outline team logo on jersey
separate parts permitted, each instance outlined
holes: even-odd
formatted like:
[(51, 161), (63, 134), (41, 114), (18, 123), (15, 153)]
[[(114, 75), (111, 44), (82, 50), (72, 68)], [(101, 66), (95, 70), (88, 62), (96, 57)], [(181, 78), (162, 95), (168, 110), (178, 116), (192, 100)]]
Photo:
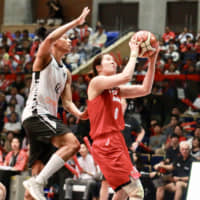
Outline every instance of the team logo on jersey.
[(55, 87), (55, 91), (57, 95), (58, 94), (61, 87), (61, 84), (59, 83), (57, 83)]

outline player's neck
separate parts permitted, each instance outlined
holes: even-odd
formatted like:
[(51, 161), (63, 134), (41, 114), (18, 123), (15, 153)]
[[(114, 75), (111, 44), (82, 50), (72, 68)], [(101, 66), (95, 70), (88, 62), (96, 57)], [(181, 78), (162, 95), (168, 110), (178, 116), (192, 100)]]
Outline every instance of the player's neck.
[(63, 53), (61, 52), (52, 50), (52, 54), (59, 65), (61, 62), (61, 60), (63, 56)]

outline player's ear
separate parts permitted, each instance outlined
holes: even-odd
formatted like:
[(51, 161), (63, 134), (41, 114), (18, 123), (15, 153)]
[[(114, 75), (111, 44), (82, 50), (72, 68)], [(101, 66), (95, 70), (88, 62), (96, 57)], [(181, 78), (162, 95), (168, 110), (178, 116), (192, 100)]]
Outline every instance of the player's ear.
[(96, 69), (98, 73), (101, 71), (102, 67), (101, 65), (96, 65)]

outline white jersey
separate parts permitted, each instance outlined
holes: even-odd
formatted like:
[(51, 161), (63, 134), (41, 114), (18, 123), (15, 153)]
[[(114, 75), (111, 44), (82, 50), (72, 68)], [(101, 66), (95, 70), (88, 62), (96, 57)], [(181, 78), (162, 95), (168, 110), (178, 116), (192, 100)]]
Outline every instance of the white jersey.
[(37, 72), (33, 72), (32, 77), (32, 81), (31, 85), (30, 92), (26, 105), (23, 111), (22, 117), (22, 121), (34, 115), (38, 115), (49, 114), (57, 117), (58, 102), (61, 95), (65, 87), (67, 79), (67, 70), (66, 70), (64, 65), (62, 63), (61, 67), (57, 62), (53, 56), (52, 59), (48, 66), (42, 70)]

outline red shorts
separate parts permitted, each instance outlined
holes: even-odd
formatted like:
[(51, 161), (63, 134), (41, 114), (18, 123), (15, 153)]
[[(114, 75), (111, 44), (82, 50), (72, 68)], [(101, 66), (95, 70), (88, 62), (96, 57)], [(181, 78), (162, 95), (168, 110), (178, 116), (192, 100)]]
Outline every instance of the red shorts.
[(92, 150), (94, 159), (99, 166), (102, 172), (109, 184), (114, 190), (118, 190), (119, 189), (124, 185), (130, 182), (130, 176), (131, 176), (136, 179), (140, 177), (140, 174), (132, 164), (124, 138), (121, 132), (113, 132), (115, 133), (110, 133), (103, 136), (97, 138), (93, 141)]

